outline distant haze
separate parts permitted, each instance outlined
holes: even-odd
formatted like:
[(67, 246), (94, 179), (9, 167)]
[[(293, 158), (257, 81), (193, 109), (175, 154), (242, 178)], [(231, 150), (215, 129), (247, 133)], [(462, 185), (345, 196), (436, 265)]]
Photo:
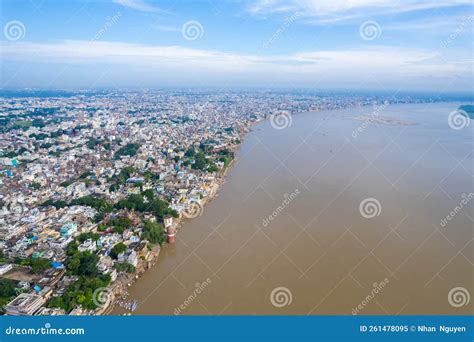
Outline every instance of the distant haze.
[(118, 0), (109, 2), (86, 2), (78, 0), (63, 2), (47, 0), (39, 4), (26, 1), (8, 1), (2, 5), (3, 34), (1, 38), (2, 64), (0, 83), (1, 88), (36, 87), (61, 88), (192, 86), (238, 86), (328, 89), (378, 89), (384, 91), (419, 90), (441, 92), (472, 92), (472, 28), (471, 1), (427, 1), (409, 0), (401, 2), (363, 0), (354, 2), (338, 1), (211, 1), (177, 4), (173, 1)]

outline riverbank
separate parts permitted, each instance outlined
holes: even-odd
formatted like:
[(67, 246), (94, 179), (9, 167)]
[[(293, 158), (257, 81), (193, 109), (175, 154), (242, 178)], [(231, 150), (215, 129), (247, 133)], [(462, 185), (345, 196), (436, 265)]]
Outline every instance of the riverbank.
[[(127, 311), (133, 312), (136, 307), (139, 303), (129, 299), (129, 293), (128, 289), (150, 269), (155, 266), (159, 259), (162, 246), (155, 245), (149, 255), (145, 260), (139, 259), (138, 264), (133, 273), (121, 273), (113, 283), (109, 293), (109, 298), (108, 305), (100, 309), (99, 315), (108, 314), (112, 313), (115, 307), (119, 307)], [(235, 154), (239, 149), (245, 137), (249, 130), (240, 136), (240, 144), (234, 145), (229, 149), (234, 155), (231, 161), (219, 172), (214, 184), (210, 187), (209, 195), (201, 199), (199, 206), (200, 211), (197, 216), (201, 216), (204, 209), (213, 199), (217, 197), (220, 188), (225, 183), (225, 179), (229, 172), (236, 162)], [(192, 217), (188, 218), (181, 215), (173, 220), (176, 227), (176, 235), (179, 236), (179, 232), (187, 222), (193, 219)], [(167, 242), (165, 244), (169, 245), (171, 243)]]

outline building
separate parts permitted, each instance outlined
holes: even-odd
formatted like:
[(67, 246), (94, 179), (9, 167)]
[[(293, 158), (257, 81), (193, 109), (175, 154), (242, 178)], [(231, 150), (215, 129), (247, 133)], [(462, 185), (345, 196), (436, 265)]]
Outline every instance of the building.
[(69, 237), (73, 235), (73, 234), (77, 232), (77, 225), (74, 223), (68, 223), (61, 227), (60, 232), (61, 236), (64, 237)]
[(58, 308), (50, 308), (42, 307), (37, 311), (35, 315), (40, 316), (61, 316), (66, 315), (66, 314), (65, 310)]
[(87, 252), (85, 251), (93, 252), (97, 250), (96, 242), (91, 239), (89, 239), (85, 241), (80, 245), (78, 247), (78, 251), (81, 252)]
[(164, 227), (166, 228), (170, 227), (173, 223), (173, 217), (169, 215), (165, 215), (163, 218), (164, 223)]
[(118, 262), (122, 263), (126, 262), (134, 266), (135, 268), (138, 264), (138, 256), (136, 252), (137, 251), (132, 250), (132, 251), (120, 253), (118, 256)]
[(13, 265), (11, 264), (3, 264), (5, 265), (0, 265), (0, 275), (2, 275), (8, 272), (12, 269), (13, 269)]
[(36, 312), (45, 304), (45, 300), (41, 296), (31, 293), (22, 293), (5, 306), (6, 315), (17, 316), (28, 316), (32, 315)]
[(26, 225), (11, 225), (9, 226), (0, 228), (0, 240), (5, 241), (7, 241), (17, 236), (19, 236), (25, 234), (28, 230), (28, 226)]

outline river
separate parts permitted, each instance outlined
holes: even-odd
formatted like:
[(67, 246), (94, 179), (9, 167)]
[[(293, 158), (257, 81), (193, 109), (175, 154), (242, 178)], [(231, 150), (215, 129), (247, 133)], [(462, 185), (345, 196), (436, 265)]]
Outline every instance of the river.
[[(470, 195), (473, 191), (473, 124), (463, 129), (451, 129), (447, 116), (458, 107), (459, 103), (389, 104), (376, 110), (370, 107), (298, 114), (293, 116), (290, 127), (275, 129), (269, 120), (254, 126), (239, 149), (236, 160), (216, 198), (207, 205), (202, 215), (185, 223), (178, 233), (176, 245), (165, 245), (157, 263), (130, 287), (130, 299), (138, 300), (137, 315), (188, 315), (361, 314), (472, 314), (472, 303), (458, 307), (449, 293), (453, 288), (464, 288), (473, 295), (473, 202)], [(382, 123), (372, 120), (386, 117), (398, 120)], [(367, 114), (371, 120), (353, 118)], [(113, 314), (123, 314), (123, 309), (115, 308)], [(446, 221), (454, 208), (462, 206)]]

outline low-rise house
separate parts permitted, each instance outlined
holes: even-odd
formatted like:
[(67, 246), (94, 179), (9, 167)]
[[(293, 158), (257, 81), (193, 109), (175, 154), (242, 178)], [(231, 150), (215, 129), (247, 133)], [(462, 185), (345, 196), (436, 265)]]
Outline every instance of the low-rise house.
[(5, 265), (0, 265), (0, 275), (6, 274), (8, 272), (13, 269), (13, 265), (11, 264), (3, 264)]
[(35, 315), (40, 316), (61, 316), (66, 315), (66, 314), (65, 310), (58, 308), (53, 308), (41, 307), (36, 313)]
[(78, 251), (81, 252), (85, 252), (87, 251), (92, 252), (96, 251), (97, 247), (96, 242), (91, 239), (89, 239), (85, 241), (80, 245), (78, 247)]
[(52, 241), (49, 243), (51, 248), (65, 249), (69, 243), (73, 241), (72, 237), (62, 237), (58, 239), (53, 241)]
[(42, 296), (32, 293), (22, 293), (10, 302), (5, 306), (6, 315), (17, 316), (30, 316), (34, 314), (45, 304), (45, 300)]
[(136, 251), (132, 250), (131, 251), (127, 251), (119, 254), (118, 257), (118, 262), (123, 263), (127, 262), (135, 267), (138, 265), (138, 255)]
[(18, 245), (15, 245), (10, 251), (9, 256), (12, 258), (18, 257), (24, 259), (30, 258), (34, 252), (34, 247), (32, 246), (27, 247)]
[(56, 269), (52, 268), (47, 270), (43, 273), (44, 277), (40, 279), (38, 283), (41, 287), (46, 288), (44, 287), (49, 287), (53, 288), (62, 278), (65, 275), (66, 271), (64, 268), (60, 269), (56, 268)]
[(79, 306), (75, 308), (69, 313), (69, 316), (90, 316), (94, 315), (94, 311), (92, 310), (83, 309), (81, 306)]
[(27, 225), (11, 225), (9, 226), (0, 228), (0, 240), (7, 241), (11, 240), (12, 239), (17, 236), (19, 236), (26, 233), (29, 229)]
[(77, 232), (77, 225), (74, 223), (70, 222), (62, 226), (60, 230), (60, 233), (62, 237), (69, 237), (73, 235), (73, 234)]

